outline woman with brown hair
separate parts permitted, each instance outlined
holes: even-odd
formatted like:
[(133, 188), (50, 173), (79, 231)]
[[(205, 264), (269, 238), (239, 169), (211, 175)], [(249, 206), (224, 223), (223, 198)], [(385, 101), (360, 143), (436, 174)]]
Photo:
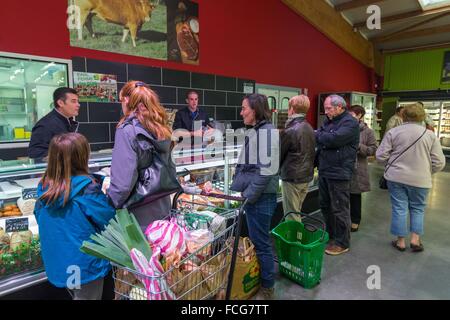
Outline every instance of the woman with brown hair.
[(150, 182), (153, 185), (161, 182), (156, 179), (167, 179), (176, 180), (176, 169), (171, 157), (172, 142), (171, 137), (171, 130), (168, 124), (168, 118), (164, 109), (161, 105), (157, 94), (144, 83), (139, 81), (129, 81), (121, 90), (119, 95), (124, 115), (118, 124), (115, 135), (115, 143), (112, 156), (111, 173), (111, 182), (107, 193), (116, 208), (130, 208), (143, 230), (154, 220), (162, 219), (169, 214), (171, 206), (169, 194), (154, 195), (151, 202), (137, 194), (135, 189), (138, 182), (145, 174), (145, 170), (149, 167), (156, 156), (164, 160), (165, 165), (161, 167), (161, 171)]
[(355, 232), (358, 231), (361, 220), (362, 202), (362, 193), (370, 191), (370, 183), (367, 158), (370, 156), (374, 156), (378, 146), (378, 144), (376, 140), (374, 131), (364, 122), (365, 109), (359, 105), (353, 105), (349, 110), (350, 114), (359, 121), (359, 128), (360, 134), (359, 143), (357, 151), (357, 161), (354, 169), (350, 186), (350, 200), (351, 226), (351, 232)]
[(102, 230), (115, 215), (115, 211), (101, 191), (101, 187), (88, 173), (88, 162), (90, 151), (89, 144), (83, 135), (76, 133), (67, 133), (55, 137), (50, 141), (47, 169), (38, 186), (37, 193), (39, 198), (36, 204), (34, 213), (38, 222), (42, 256), (48, 281), (57, 287), (68, 288), (74, 299), (101, 299), (103, 288), (103, 279), (110, 270), (110, 262), (82, 253), (80, 249), (83, 241), (90, 241), (90, 235)]
[(232, 184), (230, 189), (241, 193), (243, 197), (247, 198), (247, 202), (244, 207), (250, 239), (255, 246), (256, 252), (261, 268), (261, 294), (263, 299), (273, 299), (275, 295), (274, 291), (275, 279), (275, 270), (270, 232), (271, 221), (277, 205), (279, 154), (279, 141), (278, 130), (271, 124), (271, 114), (266, 96), (261, 94), (251, 94), (243, 97), (241, 115), (245, 125), (253, 127), (246, 132), (245, 143), (241, 151)]

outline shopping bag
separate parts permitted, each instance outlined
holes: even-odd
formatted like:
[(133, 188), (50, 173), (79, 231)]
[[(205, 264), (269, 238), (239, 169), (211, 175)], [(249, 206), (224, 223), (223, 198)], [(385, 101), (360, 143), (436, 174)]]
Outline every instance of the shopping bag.
[(230, 299), (235, 300), (246, 300), (250, 298), (259, 290), (260, 282), (260, 266), (256, 254), (255, 247), (248, 237), (241, 237), (239, 240), (238, 252), (237, 253)]

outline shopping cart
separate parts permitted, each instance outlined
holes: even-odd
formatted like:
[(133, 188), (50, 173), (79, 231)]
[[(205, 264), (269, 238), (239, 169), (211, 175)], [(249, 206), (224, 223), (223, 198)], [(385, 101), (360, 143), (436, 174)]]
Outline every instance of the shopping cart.
[[(279, 269), (281, 274), (306, 288), (311, 288), (320, 283), (323, 258), (326, 244), (329, 238), (325, 224), (319, 219), (303, 213), (289, 212), (283, 217), (282, 221), (291, 213), (298, 214), (305, 218), (301, 222), (290, 220), (282, 222), (276, 227), (271, 232), (275, 239), (275, 245), (279, 263)], [(310, 219), (321, 225), (320, 229), (305, 220)]]
[[(192, 227), (186, 217), (196, 208), (201, 206), (203, 210), (211, 211), (221, 217), (224, 224), (215, 231), (213, 241), (204, 245), (181, 259), (181, 261), (156, 275), (148, 275), (113, 263), (113, 275), (115, 286), (115, 299), (120, 300), (186, 300), (229, 299), (231, 292), (231, 288), (241, 227), (242, 226), (243, 208), (246, 202), (244, 198), (212, 193), (202, 193), (201, 196), (210, 197), (240, 202), (239, 208), (227, 209), (199, 202), (195, 200), (179, 199), (183, 192), (179, 192), (174, 196), (172, 210), (165, 220), (176, 221), (178, 225), (188, 229)], [(143, 283), (150, 283), (150, 286), (144, 286)]]

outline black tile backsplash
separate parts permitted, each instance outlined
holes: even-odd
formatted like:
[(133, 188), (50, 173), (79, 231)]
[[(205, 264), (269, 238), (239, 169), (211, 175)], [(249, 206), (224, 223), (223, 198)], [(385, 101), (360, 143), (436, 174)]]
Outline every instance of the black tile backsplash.
[(236, 108), (232, 107), (216, 107), (216, 120), (236, 120)]
[(72, 63), (73, 71), (86, 72), (86, 58), (82, 57), (73, 57), (72, 59)]
[(88, 122), (88, 107), (86, 102), (81, 102), (80, 105), (79, 113), (76, 119), (79, 122)]
[(235, 78), (220, 76), (216, 76), (216, 90), (231, 91), (236, 91), (237, 87), (237, 79)]
[(190, 73), (185, 71), (181, 71), (169, 69), (163, 69), (163, 85), (167, 86), (171, 86), (186, 87), (188, 88), (192, 86), (190, 86)]
[(117, 123), (109, 123), (110, 131), (110, 135), (112, 143), (113, 142), (115, 141), (115, 133), (117, 125)]
[[(158, 95), (163, 106), (167, 108), (180, 109), (186, 106), (186, 95), (191, 89), (199, 93), (199, 105), (201, 109), (207, 112), (209, 117), (219, 121), (228, 122), (236, 129), (244, 126), (240, 114), (242, 100), (244, 96), (243, 91), (243, 82), (252, 83), (254, 88), (255, 81), (217, 75), (191, 72), (147, 66), (97, 60), (80, 57), (72, 57), (73, 71), (110, 74), (118, 75), (118, 94), (128, 80), (140, 80), (146, 82)], [(113, 148), (116, 126), (121, 117), (121, 105), (118, 100), (117, 103), (103, 103), (85, 102), (81, 103), (80, 111), (77, 119), (80, 123), (79, 132), (85, 135), (91, 144), (91, 150), (95, 151), (107, 148)]]
[(227, 105), (232, 106), (240, 106), (242, 105), (242, 101), (245, 96), (245, 94), (241, 93), (227, 92)]
[(109, 131), (109, 124), (107, 123), (80, 123), (78, 132), (82, 134), (87, 138), (90, 143), (101, 142), (110, 142)]
[(187, 93), (191, 91), (196, 91), (198, 94), (199, 101), (199, 105), (202, 105), (203, 103), (203, 90), (195, 89), (196, 90), (190, 89), (178, 88), (177, 91), (177, 103), (180, 104), (187, 104), (186, 101), (187, 97)]
[(192, 73), (191, 78), (191, 84), (192, 88), (213, 89), (215, 89), (215, 76), (213, 75), (208, 74)]
[(127, 77), (126, 64), (124, 63), (106, 61), (93, 59), (87, 59), (87, 72), (92, 73), (97, 73), (110, 74), (117, 75), (117, 82), (127, 82)]
[(169, 103), (177, 103), (176, 97), (177, 89), (178, 88), (169, 87), (155, 86), (150, 87), (158, 94), (160, 101), (162, 104)]
[(129, 64), (128, 67), (128, 79), (131, 80), (139, 80), (144, 82), (148, 84), (152, 84), (161, 85), (162, 81), (161, 76), (161, 68), (152, 67), (137, 65)]
[(121, 115), (121, 103), (89, 103), (89, 122), (116, 122), (120, 119)]
[(216, 108), (214, 107), (205, 106), (201, 106), (200, 109), (206, 112), (207, 112), (208, 116), (211, 118), (215, 119), (215, 112)]
[(223, 106), (226, 105), (226, 94), (225, 92), (215, 91), (205, 91), (204, 94), (204, 104), (209, 105), (219, 105)]

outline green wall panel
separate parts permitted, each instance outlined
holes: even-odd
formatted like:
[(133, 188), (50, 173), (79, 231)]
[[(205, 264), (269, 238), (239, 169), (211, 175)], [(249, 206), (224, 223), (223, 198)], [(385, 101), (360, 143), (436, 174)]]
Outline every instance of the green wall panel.
[(441, 84), (441, 77), (444, 55), (444, 51), (450, 51), (450, 47), (445, 49), (439, 49), (414, 52), (390, 54), (385, 57), (385, 69), (384, 90), (395, 91), (426, 90), (449, 89), (450, 84)]

